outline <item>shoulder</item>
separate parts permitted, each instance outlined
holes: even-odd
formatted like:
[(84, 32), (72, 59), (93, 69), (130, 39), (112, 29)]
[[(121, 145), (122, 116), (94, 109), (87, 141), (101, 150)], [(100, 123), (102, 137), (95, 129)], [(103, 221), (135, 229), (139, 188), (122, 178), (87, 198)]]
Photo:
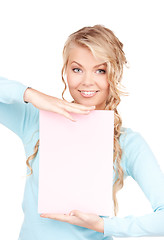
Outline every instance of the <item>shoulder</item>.
[(145, 141), (141, 133), (133, 130), (130, 128), (126, 128), (122, 127), (121, 129), (121, 133), (119, 141), (122, 149), (126, 150), (130, 150), (130, 149), (135, 147), (137, 144), (137, 146), (141, 145), (146, 142)]

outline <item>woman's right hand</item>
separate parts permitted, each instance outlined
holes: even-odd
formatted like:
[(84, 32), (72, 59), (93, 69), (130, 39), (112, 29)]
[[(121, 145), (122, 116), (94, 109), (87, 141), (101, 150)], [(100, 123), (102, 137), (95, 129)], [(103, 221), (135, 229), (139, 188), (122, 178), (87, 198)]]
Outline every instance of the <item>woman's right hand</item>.
[(35, 107), (41, 110), (43, 110), (55, 112), (60, 114), (73, 121), (77, 121), (68, 113), (70, 112), (82, 114), (88, 114), (90, 111), (96, 109), (92, 106), (87, 106), (75, 103), (71, 103), (65, 100), (61, 99), (51, 96), (47, 95), (32, 88), (27, 88), (25, 92), (24, 93), (24, 101), (32, 103)]

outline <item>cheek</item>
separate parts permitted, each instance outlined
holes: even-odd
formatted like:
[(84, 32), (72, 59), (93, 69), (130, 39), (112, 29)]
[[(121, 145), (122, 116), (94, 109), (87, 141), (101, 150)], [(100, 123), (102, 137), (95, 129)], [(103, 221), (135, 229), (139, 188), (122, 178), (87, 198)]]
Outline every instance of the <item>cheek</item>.
[(101, 79), (103, 80), (99, 82), (101, 83), (99, 84), (102, 90), (107, 91), (109, 91), (109, 84), (107, 80), (107, 78), (103, 78), (105, 79)]
[(110, 85), (107, 81), (106, 85), (106, 89), (109, 93), (109, 89)]
[(73, 82), (72, 79), (73, 81), (71, 74), (69, 73), (67, 73), (66, 77), (68, 85), (69, 86), (71, 86)]
[(102, 88), (104, 93), (104, 98), (106, 95), (106, 98), (109, 94), (110, 90), (110, 85), (107, 81), (107, 80), (103, 82), (103, 84)]
[(76, 88), (78, 85), (80, 81), (77, 77), (78, 76), (76, 76), (73, 74), (68, 73), (66, 77), (67, 77), (67, 81), (69, 89), (74, 88)]
[(67, 77), (67, 81), (69, 88), (73, 88), (75, 86), (75, 82), (73, 78), (72, 77), (68, 75)]

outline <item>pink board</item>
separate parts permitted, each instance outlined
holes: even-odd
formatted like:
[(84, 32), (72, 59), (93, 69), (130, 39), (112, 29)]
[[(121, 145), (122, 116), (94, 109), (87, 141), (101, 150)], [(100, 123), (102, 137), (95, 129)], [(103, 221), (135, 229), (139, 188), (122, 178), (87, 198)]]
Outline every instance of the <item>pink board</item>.
[(114, 112), (107, 110), (93, 110), (87, 115), (81, 114), (69, 113), (78, 121), (74, 122), (59, 114), (47, 111), (40, 110), (40, 130), (39, 175), (38, 213), (60, 213), (67, 214), (72, 210), (76, 209), (88, 213), (94, 213), (103, 216), (113, 216), (113, 211), (112, 188), (113, 186), (113, 146), (114, 124)]

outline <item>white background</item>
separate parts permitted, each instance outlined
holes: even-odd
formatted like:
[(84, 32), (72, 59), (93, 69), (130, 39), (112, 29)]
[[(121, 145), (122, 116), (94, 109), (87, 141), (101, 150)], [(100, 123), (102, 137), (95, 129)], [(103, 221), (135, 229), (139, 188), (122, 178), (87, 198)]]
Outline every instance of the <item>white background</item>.
[[(22, 0), (18, 1), (0, 0), (0, 75), (12, 80), (17, 80), (47, 94), (61, 98), (61, 94), (64, 87), (60, 74), (62, 66), (62, 49), (68, 35), (84, 26), (91, 26), (97, 24), (102, 24), (114, 31), (117, 37), (123, 42), (126, 55), (129, 62), (130, 68), (125, 70), (122, 83), (130, 94), (128, 97), (123, 97), (119, 107), (119, 111), (123, 120), (123, 125), (141, 133), (152, 149), (163, 171), (164, 171), (163, 144), (163, 138), (164, 130), (163, 128), (164, 116), (163, 104), (164, 100), (163, 94), (164, 80), (163, 65), (164, 47), (164, 35), (163, 24), (164, 20), (163, 7), (163, 1), (158, 0), (150, 1), (145, 0), (139, 1), (117, 0), (111, 1), (109, 0), (77, 1), (72, 0), (68, 1), (60, 0), (59, 2), (47, 0), (43, 1), (30, 0), (26, 1)], [(7, 239), (17, 239), (23, 219), (23, 215), (21, 207), (23, 195), (25, 178), (22, 177), (26, 174), (25, 154), (22, 143), (18, 136), (0, 124), (0, 187), (1, 191), (0, 206), (0, 238)], [(152, 207), (134, 180), (129, 177), (125, 182), (124, 188), (118, 193), (118, 197), (120, 209), (118, 216), (123, 217), (129, 215), (135, 215), (137, 216), (152, 212)], [(69, 100), (70, 98), (68, 92), (64, 97)], [(156, 239), (151, 237), (151, 240)]]

